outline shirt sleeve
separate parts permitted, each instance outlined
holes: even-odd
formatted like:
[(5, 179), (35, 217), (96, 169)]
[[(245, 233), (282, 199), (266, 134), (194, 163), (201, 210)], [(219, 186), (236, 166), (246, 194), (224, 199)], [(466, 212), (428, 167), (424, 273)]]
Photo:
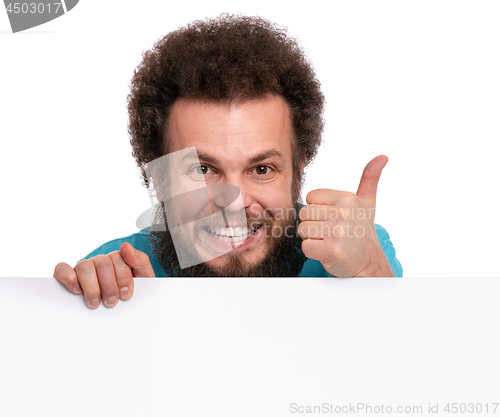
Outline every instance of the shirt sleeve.
[(119, 250), (121, 245), (125, 242), (129, 243), (136, 249), (148, 255), (156, 277), (166, 277), (165, 273), (156, 260), (152, 253), (150, 242), (147, 235), (147, 231), (143, 230), (141, 232), (133, 234), (123, 238), (119, 238), (105, 243), (94, 250), (78, 262), (102, 254), (106, 255), (111, 252)]
[(396, 257), (396, 251), (391, 241), (388, 232), (381, 226), (375, 223), (375, 227), (378, 239), (390, 266), (394, 276), (397, 277), (403, 277), (403, 269), (401, 264)]

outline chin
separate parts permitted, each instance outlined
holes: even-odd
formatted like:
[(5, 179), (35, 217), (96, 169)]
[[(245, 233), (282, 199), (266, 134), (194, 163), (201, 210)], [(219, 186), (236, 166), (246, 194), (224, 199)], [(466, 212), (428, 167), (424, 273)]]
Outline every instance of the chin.
[(255, 250), (249, 250), (251, 249), (243, 250), (235, 250), (205, 263), (210, 268), (219, 270), (223, 270), (230, 265), (234, 265), (236, 259), (241, 265), (245, 265), (250, 268), (254, 267), (260, 264), (266, 256), (269, 251), (265, 250), (260, 246), (258, 252), (260, 253), (255, 253)]

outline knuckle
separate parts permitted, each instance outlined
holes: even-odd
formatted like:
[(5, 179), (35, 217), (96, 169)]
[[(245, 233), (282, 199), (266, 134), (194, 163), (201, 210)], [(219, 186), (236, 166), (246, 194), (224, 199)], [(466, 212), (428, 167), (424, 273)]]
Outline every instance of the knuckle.
[(126, 286), (130, 286), (133, 281), (133, 275), (131, 267), (125, 265), (122, 267), (117, 269), (115, 273), (115, 277), (116, 281), (118, 287)]
[(336, 224), (336, 225), (332, 227), (332, 236), (337, 239), (344, 237), (346, 234), (346, 230), (343, 224)]
[(149, 263), (150, 261), (149, 256), (145, 253), (141, 252), (140, 255), (142, 263)]
[(357, 197), (354, 193), (348, 191), (344, 191), (343, 194), (343, 198), (346, 203), (350, 206), (354, 205), (356, 203)]
[(64, 283), (67, 285), (65, 286), (74, 287), (78, 284), (78, 280), (76, 274), (71, 274), (73, 275), (66, 275)]
[(308, 239), (302, 242), (302, 248), (304, 255), (308, 258), (320, 261), (321, 263), (322, 259), (322, 254), (323, 250), (322, 247), (323, 243), (317, 240), (314, 240)]
[(309, 245), (309, 241), (307, 240), (303, 240), (301, 244), (301, 247), (302, 251), (306, 257), (309, 257), (309, 250), (310, 246)]
[(306, 227), (304, 223), (300, 223), (297, 229), (297, 233), (298, 233), (300, 237), (304, 238), (306, 234), (304, 229), (306, 229)]
[(75, 270), (65, 263), (59, 263), (55, 268), (54, 272), (54, 276), (59, 282), (63, 283), (66, 287), (77, 286), (78, 282), (77, 276)]
[(306, 239), (305, 241), (304, 239), (301, 245), (302, 251), (306, 257), (311, 258), (313, 254), (312, 242), (310, 239)]
[(94, 262), (90, 259), (87, 259), (80, 261), (74, 268), (77, 274), (83, 273), (87, 273), (95, 269), (95, 267)]
[(329, 253), (329, 258), (333, 260), (343, 259), (343, 250), (342, 245), (340, 245), (336, 242), (330, 242), (327, 247), (328, 255)]
[(54, 270), (54, 277), (58, 278), (59, 279), (64, 279), (69, 275), (68, 273), (69, 269), (68, 268), (66, 268), (70, 266), (63, 262), (57, 264)]
[(112, 251), (114, 252), (110, 252), (107, 256), (113, 263), (115, 263), (119, 261), (123, 260), (123, 258), (120, 253), (120, 251)]
[(356, 194), (352, 192), (344, 190), (342, 192), (342, 196), (347, 199), (356, 198)]
[(93, 262), (96, 268), (105, 268), (110, 267), (112, 266), (112, 262), (109, 256), (101, 254), (96, 256), (92, 258), (92, 262)]

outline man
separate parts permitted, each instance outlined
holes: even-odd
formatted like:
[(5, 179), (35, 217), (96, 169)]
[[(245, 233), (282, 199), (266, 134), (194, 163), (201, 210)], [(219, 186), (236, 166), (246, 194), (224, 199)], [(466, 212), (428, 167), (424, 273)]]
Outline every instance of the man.
[[(304, 169), (314, 158), (322, 138), (324, 98), (313, 70), (297, 43), (284, 30), (260, 18), (223, 15), (216, 19), (196, 22), (169, 34), (147, 51), (134, 75), (128, 100), (129, 128), (134, 157), (141, 168), (146, 186), (158, 193), (160, 201), (156, 217), (163, 227), (153, 227), (125, 238), (108, 242), (91, 253), (74, 267), (61, 263), (56, 266), (54, 276), (74, 294), (83, 294), (89, 308), (98, 308), (102, 299), (105, 306), (112, 307), (121, 299), (126, 300), (133, 295), (134, 277), (175, 276), (401, 276), (402, 270), (386, 231), (374, 223), (377, 184), (388, 157), (380, 156), (370, 161), (364, 171), (356, 194), (326, 189), (314, 190), (307, 195), (305, 207), (299, 202)], [(179, 166), (170, 164), (164, 171), (172, 172), (166, 185), (157, 187), (153, 176), (146, 173), (148, 168), (173, 155), (179, 155)], [(211, 210), (209, 217), (186, 215), (197, 201), (206, 201)], [(191, 192), (198, 188), (209, 196), (204, 200), (193, 198), (181, 203), (184, 188)], [(228, 198), (228, 192), (216, 191), (229, 186), (236, 187), (238, 198)], [(190, 149), (196, 151), (191, 165), (187, 162)], [(201, 187), (188, 188), (198, 180)], [(182, 265), (185, 254), (191, 263)]]

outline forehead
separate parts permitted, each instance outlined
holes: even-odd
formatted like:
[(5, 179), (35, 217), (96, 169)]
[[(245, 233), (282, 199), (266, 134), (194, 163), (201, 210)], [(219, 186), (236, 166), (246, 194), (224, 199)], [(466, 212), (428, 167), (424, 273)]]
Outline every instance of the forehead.
[(274, 150), (280, 152), (286, 160), (291, 160), (293, 133), (290, 110), (285, 100), (279, 96), (267, 96), (263, 98), (243, 102), (217, 103), (182, 98), (177, 100), (172, 107), (166, 129), (165, 152), (170, 153), (193, 146), (200, 152), (228, 158), (239, 159), (253, 153), (258, 154), (264, 151)]

